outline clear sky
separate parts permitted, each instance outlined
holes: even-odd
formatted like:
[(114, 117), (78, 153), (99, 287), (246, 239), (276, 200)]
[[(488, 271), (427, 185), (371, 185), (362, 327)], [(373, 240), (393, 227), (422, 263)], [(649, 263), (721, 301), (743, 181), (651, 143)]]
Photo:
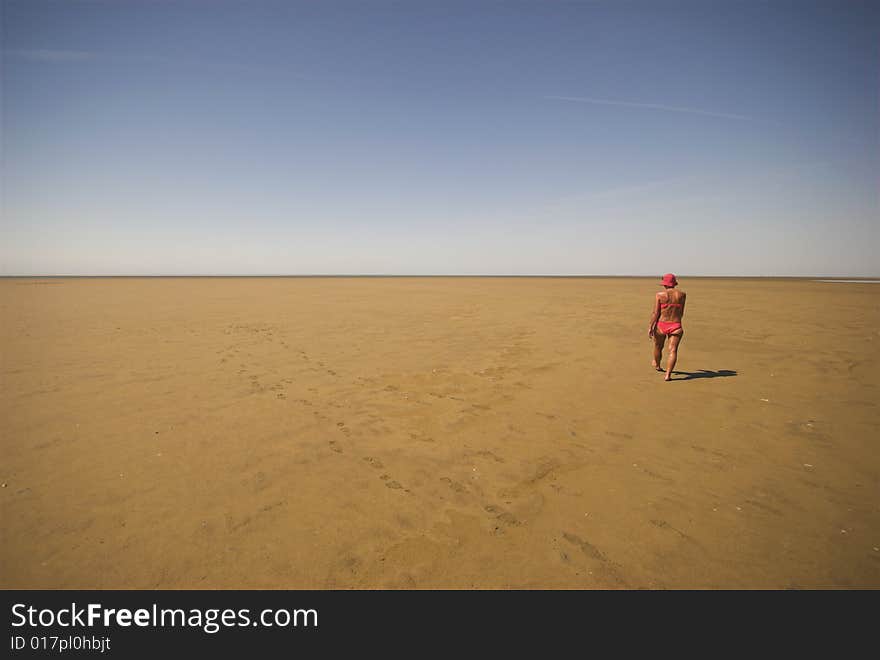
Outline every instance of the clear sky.
[(528, 274), (839, 275), (880, 275), (880, 3), (874, 2), (489, 2), (277, 2), (2, 0), (2, 201), (0, 274)]

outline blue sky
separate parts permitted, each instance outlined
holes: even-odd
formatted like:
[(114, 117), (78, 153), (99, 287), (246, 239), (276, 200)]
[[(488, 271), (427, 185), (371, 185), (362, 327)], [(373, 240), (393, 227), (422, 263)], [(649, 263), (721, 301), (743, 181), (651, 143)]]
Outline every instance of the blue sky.
[(878, 275), (880, 235), (880, 13), (877, 3), (743, 2), (399, 2), (3, 1), (1, 274), (535, 274)]

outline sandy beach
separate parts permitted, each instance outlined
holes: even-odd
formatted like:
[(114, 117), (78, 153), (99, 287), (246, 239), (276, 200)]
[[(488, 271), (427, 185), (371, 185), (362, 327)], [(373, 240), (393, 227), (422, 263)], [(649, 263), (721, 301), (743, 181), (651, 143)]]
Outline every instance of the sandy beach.
[(656, 278), (141, 278), (0, 280), (0, 401), (2, 546), (0, 584), (3, 588), (267, 589), (430, 588), (879, 588), (880, 579), (880, 285), (775, 279), (679, 279), (689, 298), (676, 380), (667, 384), (652, 368), (647, 330)]

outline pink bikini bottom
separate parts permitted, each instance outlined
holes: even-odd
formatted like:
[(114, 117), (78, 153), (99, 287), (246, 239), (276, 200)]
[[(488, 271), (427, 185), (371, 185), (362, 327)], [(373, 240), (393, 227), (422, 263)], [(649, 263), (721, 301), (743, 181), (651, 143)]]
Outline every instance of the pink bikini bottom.
[(682, 328), (682, 324), (679, 322), (663, 322), (661, 321), (657, 323), (657, 327), (663, 335), (668, 335)]

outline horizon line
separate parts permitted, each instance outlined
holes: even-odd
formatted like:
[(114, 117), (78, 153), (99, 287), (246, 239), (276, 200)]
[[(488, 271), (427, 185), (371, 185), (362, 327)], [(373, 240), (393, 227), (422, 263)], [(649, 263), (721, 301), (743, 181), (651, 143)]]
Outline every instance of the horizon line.
[[(489, 278), (582, 279), (599, 278), (662, 279), (656, 275), (621, 274), (367, 274), (349, 273), (327, 274), (282, 274), (103, 274), (48, 274), (0, 275), (0, 279), (103, 279), (186, 278), (365, 278)], [(880, 275), (830, 275), (826, 274), (804, 275), (718, 275), (676, 274), (677, 279), (796, 279), (812, 280), (823, 278), (831, 280), (880, 281)]]

